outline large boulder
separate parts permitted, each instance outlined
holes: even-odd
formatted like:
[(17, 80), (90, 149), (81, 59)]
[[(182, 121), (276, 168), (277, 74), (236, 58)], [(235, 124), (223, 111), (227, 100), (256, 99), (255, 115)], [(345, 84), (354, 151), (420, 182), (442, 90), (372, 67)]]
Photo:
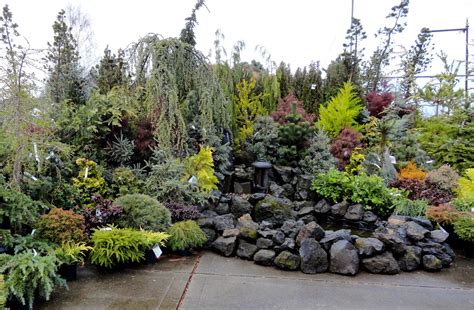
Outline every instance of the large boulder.
[(234, 253), (236, 242), (236, 237), (228, 237), (226, 238), (221, 236), (216, 239), (212, 244), (212, 248), (215, 250), (219, 253), (225, 256), (230, 256)]
[(229, 205), (228, 203), (224, 203), (220, 202), (214, 209), (217, 214), (221, 215), (228, 214), (230, 209)]
[(274, 263), (278, 268), (288, 270), (296, 270), (299, 268), (300, 264), (300, 257), (288, 251), (283, 251), (275, 258)]
[(422, 255), (432, 255), (438, 258), (441, 262), (443, 267), (449, 267), (453, 261), (455, 257), (455, 255), (450, 246), (446, 243), (438, 243), (431, 241), (420, 241), (415, 244), (422, 248)]
[(256, 245), (249, 243), (244, 240), (240, 239), (239, 241), (239, 245), (237, 250), (236, 255), (241, 258), (251, 260), (258, 249)]
[(277, 245), (281, 245), (285, 240), (286, 236), (285, 235), (282, 231), (278, 230), (275, 235), (273, 235), (272, 241)]
[(288, 220), (284, 222), (280, 229), (285, 235), (291, 238), (295, 238), (298, 233), (303, 226), (304, 224), (302, 221)]
[(424, 239), (425, 237), (429, 232), (430, 231), (426, 229), (420, 225), (412, 221), (410, 221), (405, 223), (407, 235), (410, 239), (414, 241), (418, 241)]
[(354, 275), (358, 273), (359, 269), (360, 260), (356, 249), (351, 243), (346, 240), (339, 240), (332, 245), (330, 251), (330, 272), (346, 275)]
[(390, 249), (395, 253), (401, 256), (405, 251), (407, 244), (407, 235), (405, 226), (394, 225), (390, 225), (390, 224), (385, 227), (381, 226), (376, 229), (373, 235), (376, 238), (380, 240)]
[(369, 211), (365, 211), (362, 219), (364, 222), (371, 223), (375, 223), (378, 219), (378, 218), (373, 212)]
[(243, 214), (238, 220), (238, 224), (240, 232), (240, 237), (251, 240), (253, 240), (257, 239), (257, 231), (259, 227), (259, 225), (255, 222), (251, 218), (250, 214)]
[(276, 253), (272, 250), (262, 249), (256, 252), (253, 257), (254, 262), (257, 264), (268, 266), (271, 266), (275, 257)]
[(301, 246), (301, 242), (305, 239), (309, 239), (308, 238), (317, 240), (318, 241), (325, 237), (325, 232), (320, 225), (313, 221), (305, 225), (299, 232), (296, 238), (296, 243)]
[(325, 214), (329, 213), (331, 209), (331, 205), (324, 199), (321, 199), (314, 207), (315, 213), (320, 214)]
[(349, 205), (350, 204), (346, 201), (342, 201), (344, 202), (341, 202), (331, 206), (331, 214), (334, 216), (340, 217), (344, 217), (348, 209)]
[(443, 267), (441, 260), (436, 257), (437, 256), (431, 255), (424, 255), (422, 258), (422, 264), (424, 269), (428, 271), (438, 271), (442, 269)]
[(281, 186), (274, 182), (270, 182), (269, 189), (269, 194), (275, 197), (279, 197), (277, 198), (283, 197), (283, 193), (285, 192), (285, 189)]
[(301, 243), (299, 254), (301, 258), (301, 269), (303, 273), (311, 274), (325, 272), (328, 268), (329, 265), (328, 260), (328, 256), (326, 252), (315, 239), (304, 239)]
[(354, 245), (358, 250), (359, 255), (363, 256), (364, 257), (369, 257), (380, 253), (383, 252), (384, 248), (384, 243), (379, 240), (375, 238), (359, 238), (355, 240)]
[(362, 205), (358, 204), (356, 204), (348, 207), (347, 211), (344, 216), (345, 219), (355, 221), (359, 221), (363, 218), (364, 214), (364, 210)]
[(230, 208), (231, 213), (237, 218), (240, 217), (245, 214), (249, 214), (252, 213), (253, 206), (245, 199), (242, 197), (238, 195), (234, 195), (232, 198), (232, 204)]
[(446, 241), (449, 236), (449, 233), (443, 230), (434, 230), (429, 233), (429, 237), (435, 242), (441, 243)]
[(256, 242), (256, 246), (260, 249), (268, 249), (272, 247), (274, 243), (273, 242), (271, 239), (263, 238), (258, 238)]
[(220, 232), (222, 232), (227, 229), (230, 229), (235, 228), (235, 220), (233, 215), (231, 214), (227, 214), (223, 215), (217, 216), (213, 218), (213, 222), (216, 230)]
[(254, 205), (265, 198), (266, 194), (264, 193), (254, 193), (249, 197), (248, 201), (252, 204)]
[(329, 250), (333, 243), (338, 242), (336, 241), (343, 240), (350, 241), (352, 240), (351, 235), (351, 231), (347, 229), (342, 229), (332, 232), (328, 232), (327, 230), (324, 238), (320, 240), (320, 244), (322, 245), (325, 250)]
[(362, 259), (362, 264), (366, 270), (372, 273), (391, 274), (396, 274), (400, 272), (400, 268), (397, 262), (393, 256), (391, 252), (384, 252), (384, 253), (368, 258)]
[(413, 271), (417, 269), (420, 265), (421, 261), (421, 257), (422, 251), (420, 247), (416, 246), (408, 246), (407, 245), (405, 254), (398, 260), (398, 264), (399, 264), (401, 270), (406, 271)]
[(295, 218), (290, 201), (284, 199), (278, 198), (272, 196), (268, 196), (258, 203), (255, 208), (255, 218), (257, 222), (267, 221), (275, 225), (281, 225), (287, 220)]
[(207, 238), (207, 240), (203, 246), (205, 248), (209, 248), (214, 241), (216, 240), (217, 236), (217, 234), (214, 229), (208, 228), (201, 228), (202, 231), (206, 234)]
[(275, 165), (273, 166), (274, 170), (276, 179), (282, 183), (291, 183), (291, 182), (293, 179), (293, 170), (291, 167), (287, 166), (281, 166)]

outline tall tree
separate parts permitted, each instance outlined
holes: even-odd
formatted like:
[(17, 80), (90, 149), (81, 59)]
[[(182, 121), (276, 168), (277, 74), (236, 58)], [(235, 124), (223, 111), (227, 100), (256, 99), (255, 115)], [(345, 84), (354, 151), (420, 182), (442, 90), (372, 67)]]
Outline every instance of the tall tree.
[(48, 42), (48, 48), (46, 56), (47, 63), (45, 66), (49, 74), (47, 85), (50, 96), (54, 103), (58, 103), (66, 99), (72, 100), (76, 103), (82, 103), (84, 99), (82, 87), (83, 81), (80, 75), (79, 56), (77, 49), (77, 43), (72, 34), (72, 29), (67, 25), (65, 11), (61, 10), (57, 15), (57, 19), (52, 26), (54, 33), (53, 43)]
[(205, 4), (205, 0), (197, 0), (197, 1), (192, 11), (190, 16), (185, 19), (186, 21), (185, 28), (181, 29), (180, 40), (193, 46), (193, 48), (196, 44), (194, 29), (197, 23), (197, 18), (196, 13), (202, 6), (206, 7)]
[(104, 54), (100, 62), (96, 67), (97, 73), (97, 78), (96, 85), (99, 90), (100, 94), (106, 94), (114, 87), (123, 85), (126, 81), (126, 71), (127, 65), (124, 59), (124, 54), (123, 50), (118, 50), (118, 55), (112, 54), (108, 47), (104, 50)]
[(397, 34), (402, 32), (405, 28), (406, 22), (402, 23), (402, 19), (408, 15), (408, 10), (409, 0), (403, 0), (396, 6), (392, 7), (391, 11), (387, 18), (393, 22), (391, 26), (382, 28), (378, 32), (375, 37), (379, 36), (383, 37), (381, 45), (376, 49), (365, 67), (364, 77), (366, 85), (366, 90), (371, 91), (379, 91), (382, 78), (383, 69), (390, 64), (390, 56), (393, 51), (393, 37)]

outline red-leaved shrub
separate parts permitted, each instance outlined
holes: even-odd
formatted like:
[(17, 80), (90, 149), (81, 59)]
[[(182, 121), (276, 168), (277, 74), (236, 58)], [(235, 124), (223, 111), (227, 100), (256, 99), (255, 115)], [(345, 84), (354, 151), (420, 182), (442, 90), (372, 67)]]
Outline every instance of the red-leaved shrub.
[(371, 116), (380, 117), (382, 112), (386, 108), (393, 102), (394, 98), (394, 96), (390, 93), (386, 92), (378, 94), (379, 93), (373, 92), (369, 92), (366, 98), (367, 100), (367, 104), (368, 112), (369, 110)]
[(301, 101), (300, 101), (291, 93), (285, 97), (279, 99), (278, 103), (277, 110), (271, 113), (272, 118), (277, 122), (281, 124), (285, 124), (288, 122), (286, 118), (288, 114), (292, 113), (293, 105), (295, 103), (295, 112), (301, 115), (301, 119), (310, 123), (314, 121), (315, 116), (306, 112)]
[(341, 131), (337, 137), (332, 143), (330, 149), (331, 154), (337, 159), (338, 164), (338, 168), (342, 171), (349, 161), (351, 156), (354, 149), (361, 146), (362, 134), (355, 130), (351, 128), (346, 128)]

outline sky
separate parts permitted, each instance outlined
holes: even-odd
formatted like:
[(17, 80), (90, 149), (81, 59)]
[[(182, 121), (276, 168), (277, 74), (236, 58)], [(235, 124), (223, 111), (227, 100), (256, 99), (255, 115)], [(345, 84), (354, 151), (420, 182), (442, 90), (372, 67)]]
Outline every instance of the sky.
[[(196, 28), (197, 48), (207, 55), (213, 47), (217, 28), (225, 35), (224, 45), (228, 52), (238, 39), (246, 42), (246, 50), (243, 54), (243, 60), (261, 59), (254, 49), (256, 45), (264, 46), (276, 63), (283, 61), (290, 64), (293, 70), (299, 66), (309, 65), (312, 61), (319, 61), (324, 69), (341, 52), (346, 30), (350, 26), (351, 6), (352, 0), (220, 0), (206, 0), (207, 9), (202, 7), (197, 16), (199, 24)], [(52, 25), (59, 10), (70, 5), (78, 7), (89, 17), (94, 35), (84, 61), (88, 66), (99, 60), (106, 46), (115, 51), (119, 48), (124, 48), (148, 33), (158, 33), (165, 37), (178, 36), (196, 0), (42, 0), (0, 0), (0, 5), (8, 4), (19, 27), (20, 33), (28, 39), (33, 48), (45, 48), (48, 41), (52, 41), (53, 34)], [(474, 24), (474, 0), (411, 0), (406, 30), (395, 38), (398, 52), (411, 46), (422, 27), (427, 27), (431, 29), (464, 28), (468, 17)], [(398, 4), (400, 0), (354, 0), (354, 17), (359, 18), (368, 36), (363, 44), (366, 48), (365, 54), (369, 55), (379, 42), (374, 36), (376, 30), (388, 24), (385, 18), (391, 7)], [(461, 32), (434, 33), (433, 41), (436, 53), (443, 49), (451, 59), (465, 60), (465, 34)], [(435, 59), (431, 70), (425, 74), (438, 74), (442, 68), (440, 62)], [(470, 31), (470, 35), (474, 40), (474, 32)], [(474, 59), (474, 45), (472, 54)]]

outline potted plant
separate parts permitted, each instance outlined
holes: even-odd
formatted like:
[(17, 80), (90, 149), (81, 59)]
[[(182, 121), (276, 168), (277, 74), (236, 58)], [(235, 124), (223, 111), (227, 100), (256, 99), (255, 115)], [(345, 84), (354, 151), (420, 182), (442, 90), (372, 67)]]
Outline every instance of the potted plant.
[(160, 232), (155, 232), (126, 228), (121, 229), (111, 225), (101, 229), (95, 229), (92, 235), (91, 239), (93, 246), (90, 257), (92, 263), (109, 269), (130, 263), (137, 263), (144, 260), (146, 251), (152, 248), (156, 245), (163, 245), (165, 240), (168, 238), (168, 234)]
[(167, 241), (167, 246), (172, 250), (177, 252), (183, 255), (190, 255), (190, 250), (194, 248), (202, 246), (207, 240), (206, 234), (204, 233), (196, 222), (191, 220), (183, 221), (174, 224), (166, 231), (170, 236)]
[(77, 268), (78, 264), (83, 265), (86, 252), (92, 249), (92, 247), (88, 246), (83, 242), (73, 243), (75, 242), (65, 242), (59, 247), (55, 250), (56, 255), (62, 264), (60, 266), (59, 270), (59, 274), (68, 281), (77, 280)]
[(469, 217), (462, 217), (458, 219), (454, 223), (454, 231), (463, 242), (463, 245), (466, 257), (470, 258), (474, 258), (474, 214)]

